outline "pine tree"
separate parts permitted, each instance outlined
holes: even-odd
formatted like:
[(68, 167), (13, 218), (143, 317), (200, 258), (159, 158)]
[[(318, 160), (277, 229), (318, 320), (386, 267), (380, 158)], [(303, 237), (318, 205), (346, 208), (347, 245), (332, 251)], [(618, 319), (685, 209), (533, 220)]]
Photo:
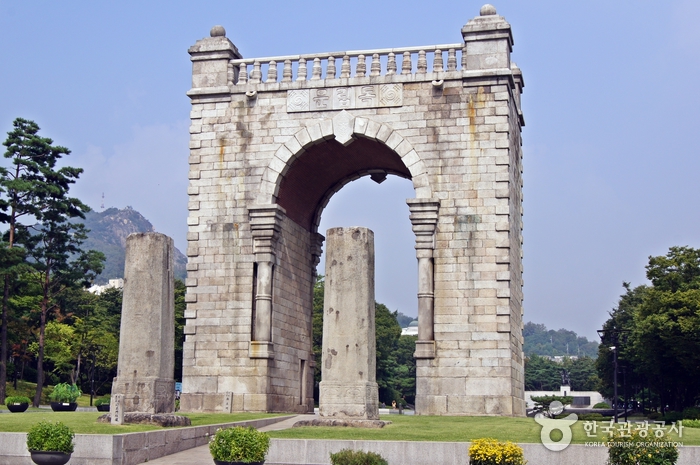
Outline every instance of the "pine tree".
[[(0, 187), (5, 194), (0, 207), (3, 211), (1, 220), (9, 225), (8, 238), (8, 248), (13, 248), (16, 244), (24, 246), (35, 271), (31, 273), (39, 285), (42, 292), (40, 310), (39, 349), (37, 364), (37, 388), (33, 405), (39, 406), (44, 381), (43, 362), (46, 319), (56, 297), (65, 287), (73, 286), (100, 271), (104, 257), (94, 251), (82, 252), (80, 247), (86, 236), (86, 230), (82, 224), (71, 221), (75, 218), (83, 218), (89, 208), (77, 199), (68, 196), (70, 187), (78, 178), (83, 169), (68, 166), (57, 168), (57, 162), (70, 152), (67, 148), (53, 145), (52, 139), (38, 136), (39, 128), (36, 123), (19, 118), (12, 123), (14, 127), (4, 144), (7, 148), (5, 157), (12, 160), (12, 168), (0, 171)], [(5, 274), (5, 291), (3, 297), (3, 323), (6, 319), (9, 290), (9, 274)], [(36, 224), (28, 228), (17, 220), (25, 215)], [(7, 328), (5, 323), (2, 328), (5, 354)], [(0, 377), (0, 383), (4, 390), (5, 380)]]

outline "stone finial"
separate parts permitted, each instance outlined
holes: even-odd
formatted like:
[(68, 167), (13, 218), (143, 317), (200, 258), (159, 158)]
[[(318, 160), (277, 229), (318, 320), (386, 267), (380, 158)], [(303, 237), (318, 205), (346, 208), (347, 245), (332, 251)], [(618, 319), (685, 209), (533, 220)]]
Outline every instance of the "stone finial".
[(497, 13), (496, 9), (493, 5), (489, 4), (486, 4), (481, 7), (480, 12), (480, 16), (485, 16), (496, 15)]
[(215, 25), (210, 31), (210, 36), (213, 37), (224, 37), (226, 36), (226, 32), (223, 26), (219, 25)]

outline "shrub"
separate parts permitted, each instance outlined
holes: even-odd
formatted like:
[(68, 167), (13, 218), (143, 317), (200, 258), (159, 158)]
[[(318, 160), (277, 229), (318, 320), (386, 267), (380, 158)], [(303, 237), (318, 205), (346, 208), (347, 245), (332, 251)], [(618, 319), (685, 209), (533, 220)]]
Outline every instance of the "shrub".
[(699, 428), (700, 428), (700, 420), (682, 420), (684, 421), (682, 423), (684, 427)]
[(75, 384), (71, 385), (67, 383), (60, 383), (55, 385), (53, 390), (50, 396), (50, 400), (54, 402), (67, 403), (73, 403), (82, 395), (81, 391)]
[(610, 405), (605, 402), (599, 402), (592, 407), (595, 409), (609, 409), (611, 408)]
[(338, 452), (330, 454), (331, 465), (388, 465), (388, 462), (380, 455), (375, 453), (362, 451), (357, 451), (349, 449), (343, 449)]
[(674, 465), (678, 458), (678, 450), (671, 442), (667, 441), (656, 442), (640, 436), (638, 431), (633, 431), (630, 437), (621, 437), (618, 432), (609, 436), (608, 449), (609, 458), (607, 464), (610, 465)]
[(674, 411), (670, 411), (665, 413), (662, 419), (666, 422), (671, 423), (679, 421), (683, 419), (683, 413)]
[(7, 396), (5, 400), (5, 405), (17, 404), (21, 404), (25, 403), (29, 404), (32, 402), (28, 397), (22, 396)]
[(252, 463), (253, 462), (263, 462), (270, 446), (270, 438), (266, 433), (257, 431), (255, 428), (249, 427), (245, 428), (240, 426), (236, 426), (230, 428), (218, 429), (216, 433), (211, 439), (209, 443), (210, 452), (214, 460), (220, 461)]
[(604, 421), (605, 417), (602, 415), (598, 413), (591, 413), (589, 414), (584, 414), (578, 415), (578, 419), (582, 421)]
[(683, 419), (686, 420), (696, 420), (700, 419), (700, 408), (696, 407), (688, 407), (683, 410), (682, 415)]
[(96, 407), (98, 407), (104, 405), (109, 405), (110, 403), (110, 398), (108, 397), (104, 397), (106, 398), (102, 398), (95, 400), (94, 405)]
[(469, 448), (469, 465), (524, 465), (527, 463), (524, 458), (523, 451), (521, 447), (509, 441), (501, 442), (491, 438), (483, 438), (474, 440)]
[(72, 453), (74, 449), (73, 439), (74, 435), (73, 431), (67, 426), (60, 422), (54, 423), (43, 421), (32, 426), (27, 435), (27, 447), (29, 451), (51, 451), (68, 453)]

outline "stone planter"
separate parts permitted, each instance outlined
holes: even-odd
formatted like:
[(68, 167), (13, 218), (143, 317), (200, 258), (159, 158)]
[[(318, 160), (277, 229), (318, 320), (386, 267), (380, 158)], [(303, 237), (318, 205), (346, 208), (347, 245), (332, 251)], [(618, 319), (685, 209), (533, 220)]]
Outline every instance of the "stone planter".
[(103, 405), (96, 406), (97, 410), (101, 412), (109, 412), (110, 410), (110, 404), (101, 404)]
[(263, 462), (234, 462), (222, 461), (214, 460), (215, 465), (262, 465), (265, 463)]
[(8, 404), (7, 407), (10, 412), (17, 413), (23, 412), (27, 410), (29, 405), (28, 403), (15, 403), (13, 404)]
[(30, 451), (32, 461), (38, 465), (63, 465), (67, 463), (71, 458), (71, 454), (62, 452), (42, 451)]
[(77, 409), (78, 405), (76, 402), (72, 403), (51, 402), (51, 407), (53, 411), (74, 411)]

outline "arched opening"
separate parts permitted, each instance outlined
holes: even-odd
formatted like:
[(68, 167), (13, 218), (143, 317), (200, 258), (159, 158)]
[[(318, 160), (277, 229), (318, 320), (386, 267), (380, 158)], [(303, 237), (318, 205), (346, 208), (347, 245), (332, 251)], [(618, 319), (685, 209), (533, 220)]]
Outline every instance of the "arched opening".
[[(416, 197), (410, 173), (397, 153), (381, 143), (364, 138), (356, 138), (347, 147), (332, 139), (313, 146), (295, 159), (281, 180), (276, 203), (284, 209), (287, 217), (312, 234), (317, 233), (325, 235), (328, 228), (342, 226), (363, 226), (375, 231), (375, 300), (385, 306), (377, 311), (386, 313), (398, 311), (413, 318), (417, 318), (417, 264), (415, 254), (415, 236), (412, 231), (406, 199)], [(377, 372), (380, 389), (380, 400), (389, 404), (405, 395), (411, 399), (412, 391), (402, 392), (390, 383), (388, 368), (378, 359)], [(376, 336), (393, 340), (377, 342), (379, 354), (386, 356), (389, 350), (398, 352), (400, 335), (380, 332)], [(325, 264), (322, 258), (315, 271), (320, 275), (325, 274)], [(320, 374), (321, 354), (317, 350), (315, 371)], [(318, 379), (314, 379), (314, 397), (318, 400)], [(384, 319), (377, 322), (377, 326), (391, 324)], [(412, 347), (409, 357), (414, 366)], [(323, 305), (322, 300), (314, 305)], [(320, 340), (314, 343), (320, 345)]]
[(411, 180), (411, 174), (397, 153), (390, 149), (386, 145), (364, 138), (358, 138), (346, 147), (333, 139), (312, 146), (292, 163), (280, 184), (277, 203), (286, 210), (286, 216), (310, 232), (317, 232), (320, 213), (331, 196), (347, 183), (364, 176), (368, 175), (380, 183), (385, 179), (387, 174), (394, 174)]

